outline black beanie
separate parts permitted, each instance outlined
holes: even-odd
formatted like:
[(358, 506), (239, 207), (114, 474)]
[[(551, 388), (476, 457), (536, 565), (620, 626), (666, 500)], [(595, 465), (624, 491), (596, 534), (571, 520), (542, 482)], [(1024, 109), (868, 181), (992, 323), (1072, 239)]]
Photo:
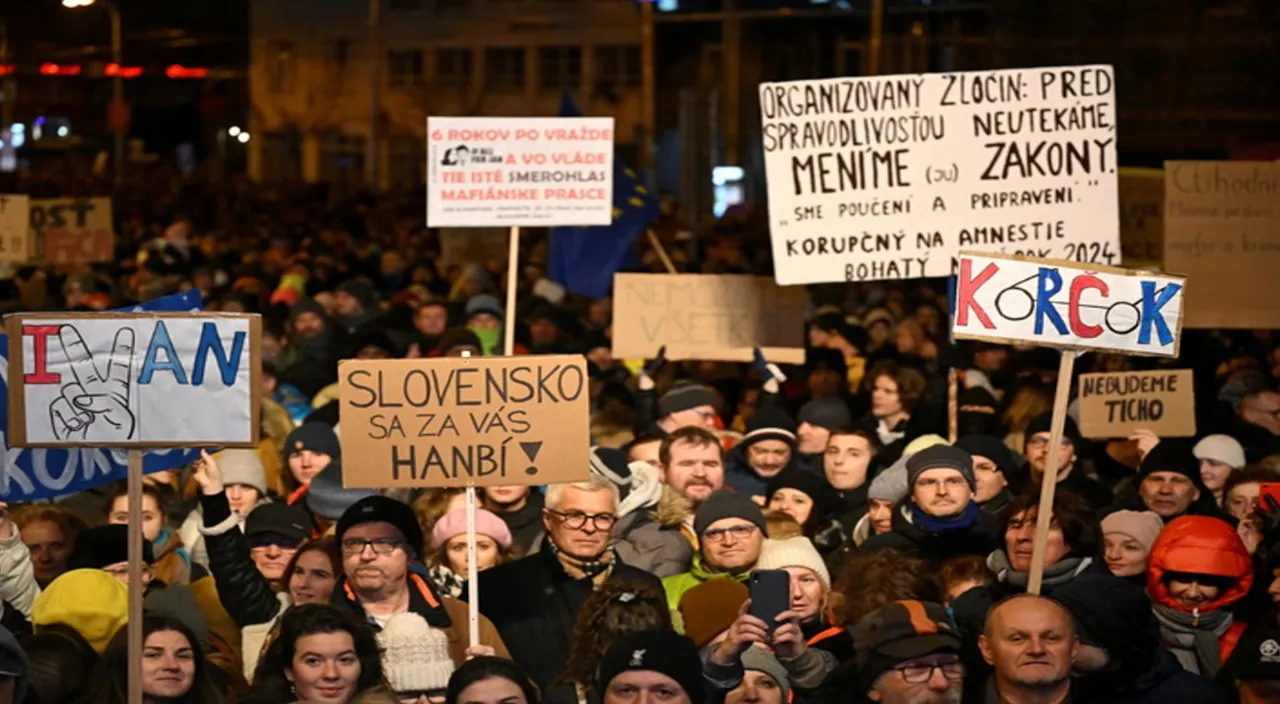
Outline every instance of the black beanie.
[[(110, 524), (88, 529), (78, 535), (73, 549), (68, 561), (68, 571), (78, 569), (102, 569), (108, 566), (128, 561), (128, 526), (121, 524)], [(152, 544), (144, 538), (142, 561), (148, 566), (154, 562), (154, 552)]]
[(852, 424), (853, 420), (848, 404), (840, 398), (830, 397), (819, 397), (811, 400), (801, 406), (797, 414), (797, 423), (807, 423), (830, 430), (835, 430), (848, 427)]
[(796, 468), (786, 468), (768, 482), (765, 494), (767, 501), (780, 489), (793, 489), (807, 495), (813, 502), (811, 517), (828, 518), (839, 512), (843, 504), (835, 490), (822, 475)]
[(966, 480), (971, 490), (976, 490), (976, 480), (974, 475), (971, 455), (965, 450), (945, 444), (938, 444), (926, 448), (909, 456), (906, 461), (908, 480), (908, 490), (914, 487), (919, 476), (926, 471), (937, 469), (950, 469), (959, 472)]
[(739, 444), (745, 450), (750, 445), (762, 440), (780, 440), (794, 446), (796, 439), (796, 422), (781, 409), (774, 406), (765, 405), (758, 408), (751, 417), (746, 426), (747, 431)]
[[(1052, 418), (1052, 411), (1047, 411), (1034, 418), (1026, 429), (1025, 436), (1028, 440), (1035, 434), (1045, 432), (1051, 432)], [(1068, 441), (1079, 451), (1082, 445), (1082, 437), (1075, 421), (1069, 415), (1065, 417), (1063, 429), (1063, 438)]]
[(659, 404), (659, 416), (664, 417), (682, 411), (689, 410), (703, 406), (715, 406), (717, 399), (716, 395), (709, 387), (694, 383), (682, 383), (676, 385), (660, 397)]
[(961, 437), (954, 446), (967, 452), (971, 455), (982, 456), (992, 461), (1000, 472), (1005, 475), (1006, 479), (1013, 478), (1018, 465), (1011, 450), (999, 439), (989, 435), (974, 434)]
[(694, 528), (696, 535), (700, 536), (711, 525), (720, 520), (727, 518), (739, 518), (751, 522), (763, 532), (768, 530), (761, 508), (748, 497), (731, 491), (722, 491), (713, 492), (697, 509), (694, 519)]
[(660, 673), (669, 677), (681, 686), (692, 703), (699, 704), (706, 699), (702, 664), (697, 648), (689, 638), (669, 630), (652, 630), (631, 633), (618, 638), (600, 660), (597, 671), (596, 692), (605, 692), (612, 681), (624, 671), (651, 671)]
[(306, 450), (327, 455), (333, 459), (341, 459), (341, 449), (339, 441), (331, 425), (320, 422), (305, 422), (289, 434), (283, 446), (282, 453), (286, 466), (289, 456), (295, 452)]
[(1140, 464), (1138, 480), (1140, 482), (1154, 472), (1172, 472), (1184, 475), (1203, 493), (1206, 488), (1201, 475), (1199, 461), (1194, 455), (1190, 443), (1172, 439), (1163, 439), (1150, 450)]

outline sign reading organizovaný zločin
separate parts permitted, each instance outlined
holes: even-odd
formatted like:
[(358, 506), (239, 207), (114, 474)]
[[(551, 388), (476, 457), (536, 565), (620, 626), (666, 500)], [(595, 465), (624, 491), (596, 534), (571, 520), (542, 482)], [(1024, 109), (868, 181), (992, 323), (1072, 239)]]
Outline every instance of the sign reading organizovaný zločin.
[(401, 360), (344, 360), (339, 367), (340, 400), (339, 425), (344, 457), (359, 458), (344, 464), (343, 479), (345, 487), (381, 488), (543, 484), (586, 480), (589, 456), (589, 380), (584, 356), (576, 355), (537, 355), (533, 356), (452, 358)]
[(1041, 346), (1114, 351), (1122, 354), (1176, 357), (1183, 315), (1185, 281), (1183, 277), (1109, 267), (1089, 267), (1068, 262), (1007, 257), (964, 251), (960, 256), (956, 279), (952, 328), (955, 337), (1009, 343), (1025, 342)]
[(255, 446), (258, 439), (260, 372), (258, 360), (262, 320), (259, 315), (200, 313), (30, 313), (8, 316), (10, 444), (14, 446), (59, 447), (174, 447), (196, 445)]
[(612, 223), (614, 118), (466, 118), (432, 117), (427, 120), (428, 156), (427, 222), (430, 227), (598, 226)]
[(827, 79), (761, 84), (760, 95), (772, 245), (777, 281), (781, 285), (948, 276), (961, 249), (1107, 265), (1120, 265), (1117, 187), (1115, 85), (1111, 66), (1089, 66)]

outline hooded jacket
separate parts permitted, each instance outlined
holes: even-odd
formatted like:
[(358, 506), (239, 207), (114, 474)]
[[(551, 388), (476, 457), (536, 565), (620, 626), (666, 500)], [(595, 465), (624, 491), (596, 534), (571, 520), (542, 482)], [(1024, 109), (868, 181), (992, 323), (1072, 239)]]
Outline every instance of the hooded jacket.
[[(658, 495), (652, 504), (632, 510), (621, 516), (614, 529), (615, 549), (625, 563), (652, 573), (661, 579), (689, 570), (695, 549), (683, 531), (685, 518), (693, 513), (689, 500), (667, 485), (657, 484)], [(637, 488), (633, 487), (630, 497), (635, 495)]]
[[(1167, 523), (1154, 544), (1148, 557), (1147, 592), (1153, 602), (1179, 612), (1190, 614), (1196, 617), (1223, 609), (1247, 595), (1253, 582), (1253, 570), (1251, 557), (1233, 527), (1220, 519), (1203, 516), (1184, 516)], [(1230, 584), (1220, 592), (1216, 599), (1199, 607), (1189, 607), (1174, 600), (1165, 582), (1166, 575), (1171, 572), (1201, 574), (1230, 579)], [(1220, 660), (1225, 663), (1248, 624), (1236, 622), (1219, 639)]]

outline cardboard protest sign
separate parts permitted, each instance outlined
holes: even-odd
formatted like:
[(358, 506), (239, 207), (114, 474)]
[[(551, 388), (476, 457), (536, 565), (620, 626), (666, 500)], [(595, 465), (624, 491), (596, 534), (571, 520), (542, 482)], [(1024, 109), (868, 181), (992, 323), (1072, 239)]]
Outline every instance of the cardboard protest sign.
[(427, 120), (429, 173), (427, 222), (430, 227), (584, 226), (609, 225), (613, 217), (613, 118), (472, 118), (432, 117)]
[(1157, 264), (1161, 262), (1164, 239), (1164, 227), (1165, 175), (1162, 169), (1132, 168), (1120, 168), (1119, 173), (1120, 229), (1122, 257), (1129, 266), (1136, 266), (1140, 263)]
[(1115, 85), (1112, 67), (1097, 65), (954, 73), (836, 78), (759, 85), (772, 245), (777, 281), (782, 285), (949, 276), (960, 249), (1109, 265), (1120, 264), (1116, 174)]
[[(0, 335), (0, 379), (4, 380), (0, 388), (0, 452), (3, 458), (0, 462), (0, 498), (9, 503), (45, 499), (78, 492), (125, 479), (127, 471), (127, 450), (87, 447), (35, 449), (14, 446), (7, 438), (11, 415), (8, 403), (8, 336)], [(184, 466), (199, 458), (198, 451), (191, 449), (168, 448), (159, 450), (149, 449), (143, 453), (143, 472), (150, 473)], [(189, 312), (200, 310), (202, 302), (198, 289), (142, 303), (131, 310), (138, 312), (145, 311), (166, 312)]]
[(739, 275), (657, 274), (616, 274), (614, 281), (613, 357), (618, 358), (650, 358), (665, 345), (667, 358), (675, 360), (707, 360), (749, 362), (753, 359), (752, 347), (760, 347), (770, 362), (804, 364), (807, 293), (800, 287), (780, 287), (770, 278)]
[(1094, 373), (1081, 375), (1078, 382), (1079, 427), (1083, 436), (1089, 438), (1107, 438), (1128, 437), (1134, 430), (1147, 429), (1162, 437), (1187, 437), (1196, 435), (1194, 396), (1192, 372), (1186, 369), (1111, 373)]
[(111, 198), (58, 198), (54, 199), (30, 199), (30, 225), (33, 236), (47, 263), (60, 265), (114, 261), (114, 235)]
[(1166, 188), (1164, 266), (1196, 280), (1196, 288), (1186, 301), (1186, 325), (1193, 328), (1280, 328), (1280, 278), (1274, 274), (1280, 262), (1280, 162), (1166, 162)]
[(584, 358), (576, 355), (450, 358), (405, 360), (344, 360), (340, 365), (340, 435), (345, 457), (358, 459), (344, 464), (344, 486), (364, 488), (470, 486), (559, 483), (585, 480), (588, 474), (589, 436), (589, 381)]
[(1041, 346), (1113, 351), (1132, 355), (1177, 356), (1186, 280), (1182, 277), (1108, 267), (1088, 267), (1060, 261), (1027, 259), (963, 252), (958, 265), (952, 326), (955, 338), (1011, 343), (1030, 343)]
[(164, 447), (220, 445), (254, 447), (259, 436), (261, 316), (249, 314), (117, 313), (52, 314), (32, 313), (6, 317), (9, 351), (10, 442), (16, 446), (51, 447)]
[(25, 262), (32, 258), (31, 241), (29, 234), (29, 198), (25, 195), (8, 195), (0, 194), (0, 261), (17, 262)]

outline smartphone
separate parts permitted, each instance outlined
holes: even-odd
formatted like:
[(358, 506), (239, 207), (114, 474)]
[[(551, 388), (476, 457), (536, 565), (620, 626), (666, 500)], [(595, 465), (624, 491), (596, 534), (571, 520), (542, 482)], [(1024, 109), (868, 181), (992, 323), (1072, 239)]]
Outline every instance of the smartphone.
[(790, 608), (790, 574), (784, 570), (757, 570), (750, 575), (748, 585), (751, 604), (748, 613), (764, 622), (770, 632), (777, 626), (776, 617)]
[(1269, 507), (1264, 498), (1270, 496), (1280, 505), (1280, 483), (1272, 482), (1264, 482), (1259, 484), (1259, 491), (1258, 506), (1265, 511)]

